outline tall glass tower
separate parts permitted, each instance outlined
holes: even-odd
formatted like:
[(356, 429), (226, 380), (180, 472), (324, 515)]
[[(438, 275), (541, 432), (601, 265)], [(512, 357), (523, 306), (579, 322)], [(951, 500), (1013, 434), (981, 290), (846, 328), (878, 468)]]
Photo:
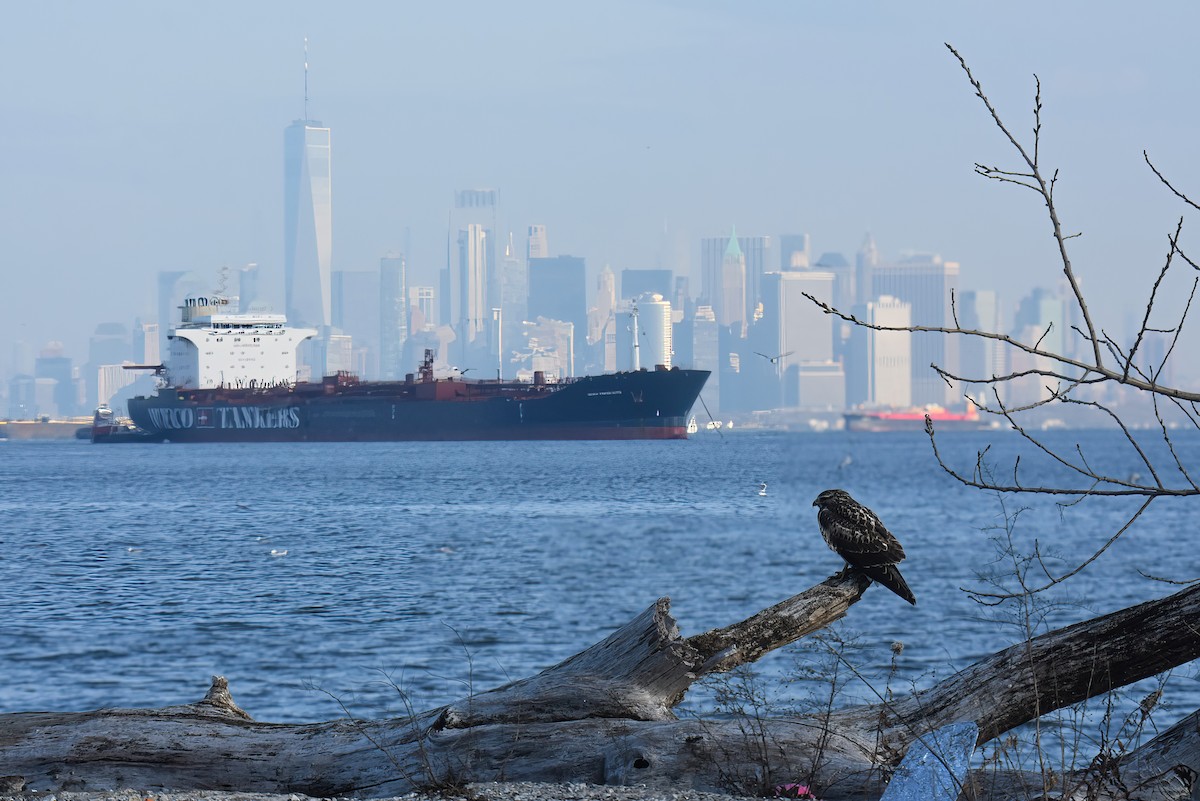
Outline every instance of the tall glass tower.
[(389, 255), (381, 258), (379, 275), (380, 323), (380, 375), (385, 380), (398, 380), (404, 377), (407, 365), (403, 362), (404, 346), (409, 334), (409, 304), (405, 257), (401, 255)]
[(286, 313), (289, 323), (296, 326), (321, 327), (331, 325), (331, 256), (332, 222), (330, 129), (313, 120), (295, 120), (284, 132), (284, 197), (285, 205), (284, 228), (285, 243), (284, 258)]

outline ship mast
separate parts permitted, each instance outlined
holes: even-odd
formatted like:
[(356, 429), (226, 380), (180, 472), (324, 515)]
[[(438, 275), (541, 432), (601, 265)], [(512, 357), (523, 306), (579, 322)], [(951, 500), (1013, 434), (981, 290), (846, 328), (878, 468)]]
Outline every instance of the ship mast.
[(637, 302), (634, 300), (631, 305), (631, 315), (633, 338), (632, 355), (633, 353), (633, 371), (640, 371), (639, 323)]
[(497, 380), (502, 380), (503, 364), (503, 359), (502, 322), (502, 308), (492, 308), (493, 323), (495, 328), (497, 356)]

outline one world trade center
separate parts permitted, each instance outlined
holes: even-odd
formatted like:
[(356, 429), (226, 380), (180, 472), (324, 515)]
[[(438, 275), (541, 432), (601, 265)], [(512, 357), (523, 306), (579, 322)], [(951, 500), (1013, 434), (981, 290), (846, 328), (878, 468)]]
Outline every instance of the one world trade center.
[(285, 131), (285, 195), (284, 224), (285, 242), (284, 259), (286, 314), (290, 325), (324, 328), (331, 324), (331, 254), (332, 222), (330, 129), (321, 126), (320, 122), (305, 119), (293, 122)]

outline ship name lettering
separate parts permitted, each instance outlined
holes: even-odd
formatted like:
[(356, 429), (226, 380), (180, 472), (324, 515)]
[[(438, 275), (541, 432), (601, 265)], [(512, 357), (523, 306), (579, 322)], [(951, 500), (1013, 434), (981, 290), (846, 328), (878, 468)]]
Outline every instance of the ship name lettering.
[(160, 429), (184, 429), (193, 427), (194, 421), (194, 411), (190, 408), (157, 407), (159, 408), (149, 408), (148, 412), (156, 428)]
[(298, 428), (300, 424), (298, 407), (276, 407), (240, 406), (238, 407), (221, 407), (217, 409), (220, 416), (219, 427), (227, 429), (283, 429)]
[(623, 394), (621, 390), (614, 390), (610, 391), (606, 391), (592, 392), (587, 393), (589, 397), (619, 395)]

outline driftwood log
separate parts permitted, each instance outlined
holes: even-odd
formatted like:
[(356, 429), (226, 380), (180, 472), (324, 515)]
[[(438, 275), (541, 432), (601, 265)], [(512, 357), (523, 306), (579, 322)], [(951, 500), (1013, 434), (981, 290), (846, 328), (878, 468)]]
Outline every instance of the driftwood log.
[[(603, 641), (539, 674), (411, 717), (374, 721), (344, 719), (321, 723), (286, 725), (257, 722), (235, 705), (224, 679), (215, 677), (208, 695), (198, 703), (158, 709), (108, 709), (85, 713), (21, 713), (0, 715), (0, 772), (30, 790), (176, 789), (378, 797), (469, 781), (581, 782), (728, 789), (808, 778), (824, 800), (877, 798), (909, 745), (944, 724), (973, 720), (980, 728), (980, 744), (1042, 714), (1200, 658), (1200, 586), (1061, 629), (987, 657), (959, 673), (909, 697), (807, 717), (771, 718), (757, 721), (677, 719), (672, 711), (696, 679), (750, 662), (838, 619), (862, 596), (870, 581), (845, 571), (740, 623), (685, 639), (669, 613), (669, 599), (661, 599)], [(1090, 798), (1125, 798), (1122, 788), (1138, 787), (1137, 799), (1187, 798), (1200, 769), (1200, 711), (1103, 770), (1054, 777), (1061, 789), (1091, 788)], [(1044, 776), (981, 770), (975, 774), (967, 795), (983, 798), (1009, 797), (1022, 785), (1042, 786)]]

